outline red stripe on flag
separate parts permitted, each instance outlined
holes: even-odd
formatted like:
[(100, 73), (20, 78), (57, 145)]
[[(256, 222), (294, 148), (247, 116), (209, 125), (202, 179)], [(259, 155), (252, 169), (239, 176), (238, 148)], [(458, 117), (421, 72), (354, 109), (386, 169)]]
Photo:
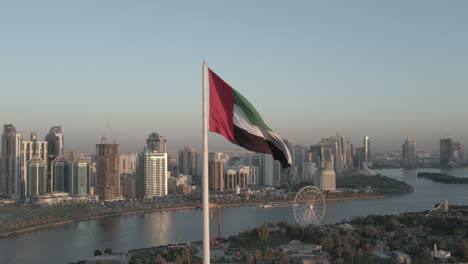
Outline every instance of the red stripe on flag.
[(236, 143), (234, 136), (233, 111), (234, 109), (234, 98), (231, 85), (230, 86), (215, 73), (210, 69), (208, 69), (209, 80), (210, 88), (210, 95), (209, 99), (210, 105), (209, 124), (210, 128), (210, 132), (214, 132), (222, 135), (231, 142)]

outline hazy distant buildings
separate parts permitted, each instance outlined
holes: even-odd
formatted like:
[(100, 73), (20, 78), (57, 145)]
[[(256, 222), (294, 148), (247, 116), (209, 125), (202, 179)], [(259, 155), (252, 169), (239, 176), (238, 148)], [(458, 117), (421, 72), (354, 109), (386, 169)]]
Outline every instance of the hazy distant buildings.
[(22, 134), (16, 130), (16, 128), (11, 124), (6, 124), (3, 128), (0, 162), (0, 192), (1, 194), (14, 199), (20, 199), (20, 193), (22, 180), (21, 175), (21, 148)]
[(370, 166), (372, 161), (371, 159), (370, 142), (370, 138), (367, 136), (365, 136), (363, 141), (364, 145), (364, 162), (366, 162), (366, 166)]
[(327, 191), (335, 191), (336, 187), (336, 176), (335, 172), (333, 168), (332, 162), (324, 162), (323, 166), (320, 170), (316, 175), (315, 180), (314, 182), (316, 187), (322, 190)]
[(444, 166), (448, 166), (451, 160), (452, 156), (452, 140), (450, 139), (440, 139), (440, 165)]
[(224, 173), (224, 181), (225, 189), (228, 190), (234, 190), (246, 188), (248, 183), (248, 179), (250, 171), (247, 169), (240, 167), (234, 167), (232, 168), (226, 169)]
[(140, 170), (139, 177), (138, 187), (139, 191), (138, 192), (139, 196), (144, 198), (158, 196), (163, 196), (168, 194), (167, 159), (167, 153), (163, 153), (155, 151), (149, 151), (149, 147), (145, 147), (143, 152), (141, 153), (139, 165)]
[(347, 158), (346, 157), (347, 153), (346, 152), (345, 139), (341, 136), (338, 135), (333, 137), (322, 139), (321, 144), (322, 145), (331, 151), (331, 155), (333, 156), (333, 169), (335, 170), (336, 174), (340, 174), (344, 173), (347, 169), (346, 162)]
[(257, 167), (258, 169), (258, 184), (262, 185), (273, 186), (274, 184), (273, 178), (274, 162), (272, 155), (268, 154), (258, 153), (251, 155), (251, 165)]
[(178, 160), (179, 173), (181, 174), (188, 175), (193, 175), (191, 176), (197, 175), (197, 151), (193, 148), (189, 146), (185, 146), (184, 149), (183, 149), (179, 151)]
[(167, 141), (165, 137), (156, 133), (151, 133), (148, 137), (146, 141), (146, 144), (150, 152), (154, 152), (165, 153), (167, 152), (166, 145), (167, 145)]
[(414, 168), (417, 166), (416, 149), (416, 140), (409, 140), (407, 139), (402, 146), (402, 167), (407, 168)]
[(217, 159), (210, 159), (209, 162), (208, 166), (209, 184), (209, 190), (214, 191), (222, 191), (225, 189), (224, 180), (224, 167), (223, 160)]
[(446, 139), (440, 139), (440, 165), (443, 166), (453, 166), (458, 164), (462, 164), (464, 161), (464, 157), (463, 144), (460, 142), (453, 142), (452, 139), (448, 138)]
[(120, 179), (119, 170), (119, 144), (105, 144), (101, 143), (96, 145), (96, 193), (99, 197), (100, 200), (113, 200), (121, 198)]

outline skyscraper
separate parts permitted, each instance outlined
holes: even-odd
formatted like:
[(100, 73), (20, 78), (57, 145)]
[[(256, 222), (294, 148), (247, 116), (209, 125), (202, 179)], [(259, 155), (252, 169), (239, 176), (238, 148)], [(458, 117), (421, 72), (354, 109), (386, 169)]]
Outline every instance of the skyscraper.
[(459, 165), (464, 163), (464, 155), (463, 144), (460, 142), (453, 142), (452, 139), (448, 138), (449, 139), (441, 139), (440, 142), (440, 165), (443, 166), (452, 166)]
[(48, 186), (48, 191), (50, 191), (54, 188), (52, 187), (53, 183), (51, 179), (52, 175), (52, 168), (51, 163), (59, 156), (63, 154), (64, 154), (64, 138), (62, 134), (62, 130), (60, 126), (55, 126), (50, 128), (49, 133), (46, 135), (45, 140), (47, 143), (47, 153), (48, 157), (44, 160), (47, 162), (48, 178), (48, 182), (50, 182), (50, 186)]
[(372, 162), (371, 158), (370, 145), (370, 138), (367, 136), (365, 136), (363, 141), (364, 145), (364, 162), (366, 162), (366, 165), (369, 166), (369, 162), (370, 163)]
[(139, 196), (144, 198), (149, 197), (158, 196), (162, 196), (167, 195), (168, 191), (167, 172), (167, 153), (163, 153), (155, 151), (150, 152), (148, 147), (145, 147), (142, 153), (141, 153), (139, 166), (140, 170), (139, 179)]
[(452, 153), (453, 161), (457, 164), (462, 164), (464, 161), (464, 153), (463, 144), (460, 142), (453, 142), (452, 145)]
[(325, 167), (320, 170), (316, 175), (314, 183), (316, 187), (322, 190), (327, 191), (335, 191), (336, 187), (336, 175), (331, 163), (328, 162), (329, 165), (325, 165)]
[(77, 195), (85, 195), (90, 193), (90, 163), (88, 159), (81, 155), (81, 156), (74, 160), (73, 159), (72, 168), (71, 184), (70, 193)]
[(100, 200), (111, 200), (120, 199), (121, 195), (120, 179), (119, 170), (119, 144), (110, 144), (102, 143), (96, 145), (96, 193), (99, 197)]
[(28, 161), (26, 165), (27, 169), (27, 177), (25, 189), (25, 196), (32, 196), (45, 194), (47, 191), (47, 166), (46, 161), (44, 161), (38, 154)]
[(271, 186), (274, 184), (273, 179), (273, 169), (274, 171), (273, 164), (273, 158), (271, 154), (256, 153), (251, 156), (251, 164), (252, 166), (256, 166), (258, 169), (258, 174), (257, 180), (258, 178), (258, 184), (263, 185), (267, 185)]
[(21, 150), (21, 178), (23, 183), (21, 190), (21, 196), (25, 196), (32, 195), (29, 191), (28, 184), (29, 175), (28, 168), (29, 170), (28, 162), (35, 157), (37, 157), (45, 162), (46, 175), (45, 176), (46, 183), (45, 187), (46, 192), (51, 192), (50, 186), (51, 182), (48, 176), (47, 164), (48, 156), (48, 143), (45, 141), (39, 141), (37, 137), (36, 133), (32, 132), (29, 141), (23, 140)]
[(138, 153), (130, 153), (128, 154), (120, 154), (119, 168), (120, 166), (119, 172), (121, 176), (128, 175), (132, 175), (136, 174), (137, 165), (138, 157)]
[(409, 140), (407, 139), (402, 146), (402, 166), (406, 168), (414, 168), (417, 166), (416, 151), (416, 140)]
[(71, 166), (71, 162), (63, 155), (61, 155), (52, 161), (51, 166), (51, 175), (52, 191), (59, 192), (71, 192), (71, 177), (72, 173)]
[(346, 152), (346, 148), (344, 145), (344, 139), (342, 136), (336, 135), (338, 136), (322, 139), (322, 140), (321, 144), (330, 150), (333, 157), (334, 162), (333, 163), (333, 167), (337, 175), (338, 174), (342, 174), (346, 169), (346, 155), (345, 150)]
[(225, 189), (223, 177), (224, 175), (224, 169), (223, 160), (217, 159), (210, 159), (209, 162), (208, 166), (209, 182), (209, 189), (213, 191), (222, 191)]
[(0, 193), (8, 197), (15, 199), (19, 199), (20, 197), (22, 183), (21, 172), (21, 150), (22, 134), (16, 130), (15, 126), (8, 124), (4, 126), (2, 137), (2, 149), (0, 159)]
[(452, 139), (448, 138), (446, 139), (440, 139), (440, 165), (443, 166), (448, 166), (452, 159)]
[(151, 133), (148, 137), (146, 141), (147, 146), (150, 152), (153, 152), (166, 153), (167, 151), (166, 147), (167, 141), (165, 137), (156, 133)]
[(179, 153), (178, 164), (179, 162), (179, 172), (180, 174), (189, 175), (195, 176), (197, 173), (197, 151), (193, 148), (189, 146), (185, 146), (184, 149), (180, 150)]

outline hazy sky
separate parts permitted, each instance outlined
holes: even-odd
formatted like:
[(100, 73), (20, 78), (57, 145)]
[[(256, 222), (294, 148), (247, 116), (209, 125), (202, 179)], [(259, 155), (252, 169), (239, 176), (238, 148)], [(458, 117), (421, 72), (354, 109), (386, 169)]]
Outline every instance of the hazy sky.
[[(358, 144), (364, 135), (371, 136), (373, 150), (398, 150), (406, 137), (417, 139), (418, 148), (438, 149), (438, 138), (449, 136), (468, 145), (468, 1), (235, 1), (85, 1), (4, 1), (0, 5), (0, 123), (12, 123), (27, 136), (33, 129), (42, 138), (52, 125), (62, 125), (66, 147), (82, 151), (94, 151), (94, 144), (98, 143), (110, 114), (114, 138), (121, 144), (123, 151), (136, 151), (143, 147), (146, 136), (154, 130), (167, 136), (170, 149), (177, 149), (188, 143), (199, 148), (201, 137), (201, 65), (204, 58), (213, 70), (250, 100), (255, 105), (266, 121), (278, 134), (300, 144), (311, 144), (338, 131)], [(217, 135), (211, 135), (212, 150), (237, 149)]]

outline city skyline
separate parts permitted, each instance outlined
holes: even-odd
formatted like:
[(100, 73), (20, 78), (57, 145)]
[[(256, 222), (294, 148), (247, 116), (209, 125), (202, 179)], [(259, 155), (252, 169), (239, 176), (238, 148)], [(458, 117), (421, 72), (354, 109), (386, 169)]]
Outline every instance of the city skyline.
[[(456, 140), (465, 145), (465, 142), (456, 137), (442, 136), (426, 140), (420, 140), (418, 136), (414, 137), (408, 137), (392, 140), (392, 144), (387, 147), (383, 147), (383, 144), (368, 134), (363, 133), (354, 138), (352, 138), (345, 134), (336, 131), (326, 135), (318, 135), (312, 138), (316, 140), (298, 142), (293, 139), (287, 137), (294, 145), (307, 147), (321, 143), (322, 140), (330, 136), (339, 134), (355, 146), (364, 146), (363, 139), (365, 137), (370, 138), (372, 146), (372, 151), (381, 152), (401, 152), (401, 142), (407, 139), (418, 140), (418, 146), (416, 151), (439, 152), (440, 148), (439, 140), (448, 138)], [(64, 146), (64, 150), (71, 150), (86, 153), (94, 152), (95, 145), (101, 141), (104, 134), (107, 133), (104, 128), (102, 133), (96, 136), (96, 140), (91, 142), (84, 142), (79, 139), (70, 138), (64, 128), (60, 126), (52, 125), (52, 129), (58, 127), (65, 130), (64, 134), (67, 138), (67, 142)], [(132, 136), (132, 140), (122, 141), (117, 138), (113, 135), (106, 135), (106, 141), (110, 143), (115, 139), (122, 147), (122, 153), (133, 153), (143, 151), (144, 147), (141, 146), (140, 138), (148, 137), (148, 134), (156, 134), (149, 128), (147, 133), (140, 137)], [(250, 152), (250, 151), (226, 141), (222, 137), (214, 133), (209, 133), (210, 143), (210, 151), (219, 151), (223, 152), (240, 151)], [(176, 142), (172, 142), (171, 135), (167, 135), (157, 130), (164, 138), (164, 140), (170, 141), (167, 147), (167, 152), (176, 152), (187, 146), (200, 150), (201, 142), (188, 143), (187, 141)], [(28, 135), (35, 134), (41, 141), (50, 133), (49, 129), (39, 129), (28, 132), (22, 131), (15, 123), (5, 124), (0, 125), (11, 125), (15, 126), (17, 131), (26, 139)], [(80, 145), (70, 146), (70, 142), (80, 142)], [(84, 148), (83, 143), (85, 146), (90, 145), (91, 149)], [(43, 133), (39, 133), (35, 131), (46, 131)], [(136, 145), (131, 144), (135, 141)], [(115, 129), (112, 129), (115, 135)]]
[[(304, 1), (285, 6), (278, 2), (234, 3), (205, 2), (197, 4), (187, 2), (183, 8), (174, 3), (143, 2), (138, 4), (83, 1), (79, 3), (60, 3), (45, 0), (40, 6), (33, 4), (26, 6), (16, 3), (6, 3), (0, 11), (0, 24), (9, 26), (1, 29), (0, 55), (2, 59), (0, 86), (4, 88), (0, 108), (0, 124), (14, 123), (25, 135), (34, 130), (39, 135), (45, 135), (51, 126), (62, 126), (67, 136), (67, 147), (83, 151), (92, 151), (102, 132), (110, 113), (114, 136), (122, 145), (122, 151), (141, 151), (138, 139), (155, 130), (167, 136), (170, 150), (179, 149), (187, 143), (199, 148), (201, 136), (201, 63), (203, 59), (229, 83), (252, 101), (270, 126), (278, 133), (301, 145), (317, 143), (323, 137), (338, 132), (358, 143), (365, 134), (373, 139), (374, 151), (397, 150), (405, 138), (417, 139), (419, 147), (437, 150), (440, 138), (452, 137), (468, 145), (468, 124), (464, 115), (468, 110), (465, 100), (468, 96), (465, 62), (468, 57), (466, 49), (467, 37), (462, 34), (468, 23), (466, 13), (467, 3), (454, 1), (449, 4), (433, 1), (378, 3), (364, 1), (359, 4)], [(237, 149), (216, 135), (210, 135), (210, 150)], [(24, 95), (37, 93), (47, 96), (40, 100)], [(285, 112), (282, 103), (288, 106)]]

